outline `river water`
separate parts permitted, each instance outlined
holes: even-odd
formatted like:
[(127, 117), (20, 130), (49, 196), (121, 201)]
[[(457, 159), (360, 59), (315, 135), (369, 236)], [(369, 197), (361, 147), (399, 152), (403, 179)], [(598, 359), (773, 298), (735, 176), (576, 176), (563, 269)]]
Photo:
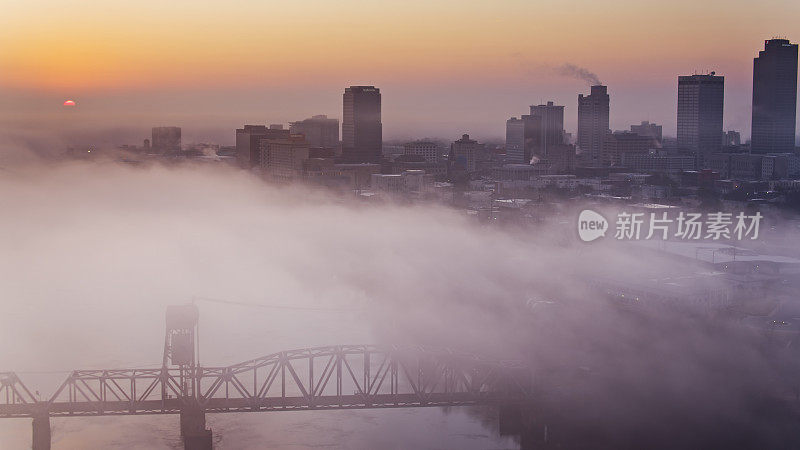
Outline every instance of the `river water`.
[[(462, 328), (467, 317), (439, 311), (443, 304), (457, 305), (468, 293), (497, 292), (497, 285), (472, 283), (486, 278), (487, 258), (495, 258), (499, 273), (507, 278), (512, 266), (503, 267), (503, 249), (517, 248), (511, 239), (495, 241), (496, 257), (487, 252), (480, 233), (452, 212), (431, 208), (353, 206), (292, 189), (275, 189), (238, 172), (203, 169), (131, 169), (110, 165), (72, 165), (53, 168), (23, 168), (0, 175), (0, 206), (6, 213), (0, 224), (0, 303), (0, 370), (16, 371), (29, 388), (46, 398), (72, 369), (159, 367), (162, 357), (166, 306), (196, 301), (200, 311), (200, 355), (202, 365), (227, 365), (279, 351), (326, 345), (388, 343), (394, 338), (414, 342), (419, 334), (430, 334), (424, 342), (436, 344), (438, 331)], [(514, 440), (498, 436), (487, 415), (462, 408), (230, 414), (208, 415), (217, 449), (325, 447), (338, 448), (516, 448)], [(178, 416), (53, 418), (53, 449), (111, 448), (180, 448)], [(30, 448), (31, 420), (0, 420), (0, 449)], [(203, 298), (262, 305), (258, 307), (207, 301)], [(515, 277), (524, 277), (527, 269), (519, 268)]]

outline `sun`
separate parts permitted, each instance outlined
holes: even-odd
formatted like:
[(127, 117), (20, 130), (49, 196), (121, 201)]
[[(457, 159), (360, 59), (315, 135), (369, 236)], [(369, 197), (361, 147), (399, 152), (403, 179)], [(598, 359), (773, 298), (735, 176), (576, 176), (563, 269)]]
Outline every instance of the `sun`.
[(72, 100), (67, 100), (63, 102), (63, 106), (76, 106), (76, 102)]

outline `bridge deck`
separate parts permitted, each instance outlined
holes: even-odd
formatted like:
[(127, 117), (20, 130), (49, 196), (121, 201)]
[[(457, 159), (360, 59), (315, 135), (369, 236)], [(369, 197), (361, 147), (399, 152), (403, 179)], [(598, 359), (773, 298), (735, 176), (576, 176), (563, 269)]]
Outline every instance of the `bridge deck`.
[[(362, 395), (332, 396), (317, 397), (312, 405), (305, 397), (269, 398), (254, 402), (250, 399), (211, 399), (202, 405), (207, 413), (322, 410), (429, 407), (463, 406), (513, 403), (514, 399), (496, 396), (476, 396), (465, 394), (442, 394), (429, 397), (427, 401), (420, 401), (415, 394), (405, 394), (393, 395), (388, 394), (374, 396), (366, 403)], [(134, 403), (115, 401), (103, 402), (102, 405), (85, 402), (47, 404), (47, 402), (10, 405), (0, 405), (0, 417), (31, 417), (44, 410), (52, 417), (129, 415), (179, 414), (186, 405), (181, 399), (169, 399), (164, 401), (158, 400), (148, 400)]]

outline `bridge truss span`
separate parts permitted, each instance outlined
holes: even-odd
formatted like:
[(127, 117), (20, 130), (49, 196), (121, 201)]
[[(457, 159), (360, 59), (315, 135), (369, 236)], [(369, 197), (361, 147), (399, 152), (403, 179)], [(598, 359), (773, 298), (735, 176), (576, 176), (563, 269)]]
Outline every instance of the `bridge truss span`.
[(203, 373), (201, 378), (200, 401), (207, 410), (220, 411), (228, 410), (331, 409), (463, 405), (504, 399), (527, 391), (528, 382), (520, 365), (509, 362), (485, 360), (471, 355), (421, 348), (403, 348), (395, 346), (376, 346), (350, 345), (312, 348), (277, 353), (228, 367), (213, 373)]
[(308, 348), (279, 352), (228, 366), (203, 366), (198, 364), (199, 347), (197, 339), (198, 310), (195, 305), (176, 305), (167, 308), (165, 341), (162, 368), (150, 368), (77, 370), (70, 373), (48, 398), (40, 399), (38, 391), (32, 392), (14, 372), (0, 372), (0, 418), (31, 417), (33, 450), (50, 450), (51, 440), (50, 418), (111, 415), (179, 414), (185, 450), (211, 450), (213, 433), (206, 426), (205, 413), (421, 407), (478, 405), (501, 405), (506, 408), (528, 402), (531, 396), (531, 372), (525, 364), (447, 350), (421, 347), (362, 345), (344, 345)]
[(493, 360), (463, 353), (419, 347), (360, 345), (342, 345), (284, 351), (225, 367), (157, 368), (73, 371), (48, 400), (38, 401), (15, 374), (8, 372), (0, 375), (0, 417), (33, 416), (40, 410), (51, 416), (164, 414), (176, 414), (189, 407), (198, 407), (207, 412), (236, 412), (290, 410), (453, 406), (512, 401), (530, 395), (530, 375), (524, 364), (512, 361)]

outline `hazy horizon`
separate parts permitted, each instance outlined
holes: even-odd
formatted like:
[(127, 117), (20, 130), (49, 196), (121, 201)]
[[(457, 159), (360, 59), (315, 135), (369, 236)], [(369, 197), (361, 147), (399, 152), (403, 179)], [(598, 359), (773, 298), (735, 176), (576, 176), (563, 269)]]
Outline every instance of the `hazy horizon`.
[[(384, 135), (387, 140), (432, 136), (451, 138), (467, 133), (482, 139), (504, 137), (505, 119), (527, 113), (528, 106), (551, 100), (565, 107), (565, 129), (575, 134), (577, 94), (588, 93), (589, 83), (558, 69), (567, 63), (587, 69), (610, 88), (612, 130), (624, 129), (645, 119), (663, 125), (665, 135), (675, 135), (677, 76), (713, 70), (726, 78), (724, 130), (733, 129), (749, 138), (753, 59), (763, 47), (764, 40), (794, 29), (800, 10), (795, 1), (762, 2), (755, 11), (742, 2), (662, 3), (617, 1), (601, 4), (577, 1), (567, 10), (555, 2), (531, 4), (514, 0), (490, 4), (464, 4), (448, 1), (411, 5), (394, 2), (375, 4), (318, 2), (311, 8), (281, 3), (238, 2), (223, 10), (208, 2), (158, 4), (152, 1), (111, 6), (89, 1), (64, 10), (59, 0), (45, 0), (41, 8), (13, 1), (0, 22), (0, 36), (9, 44), (0, 49), (0, 93), (6, 100), (0, 108), (0, 121), (34, 117), (53, 128), (46, 118), (63, 114), (63, 100), (75, 99), (81, 118), (77, 126), (176, 125), (186, 128), (231, 127), (245, 123), (285, 123), (321, 113), (341, 119), (341, 96), (346, 85), (373, 84), (382, 90)], [(614, 33), (599, 33), (598, 23)]]

